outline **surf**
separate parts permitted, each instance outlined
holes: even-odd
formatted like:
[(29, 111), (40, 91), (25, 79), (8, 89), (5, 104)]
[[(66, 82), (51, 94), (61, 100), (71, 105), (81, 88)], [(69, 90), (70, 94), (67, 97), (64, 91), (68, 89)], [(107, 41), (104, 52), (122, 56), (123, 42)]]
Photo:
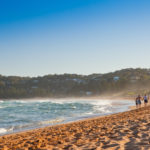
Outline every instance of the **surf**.
[(129, 106), (133, 105), (133, 101), (122, 100), (116, 101), (118, 100), (106, 100), (100, 99), (102, 100), (88, 99), (71, 99), (66, 98), (68, 99), (44, 99), (16, 100), (9, 100), (0, 102), (0, 135), (7, 134), (14, 132), (24, 131), (25, 130), (37, 128), (46, 126), (53, 125), (70, 122), (92, 117), (97, 116), (102, 116), (127, 110)]

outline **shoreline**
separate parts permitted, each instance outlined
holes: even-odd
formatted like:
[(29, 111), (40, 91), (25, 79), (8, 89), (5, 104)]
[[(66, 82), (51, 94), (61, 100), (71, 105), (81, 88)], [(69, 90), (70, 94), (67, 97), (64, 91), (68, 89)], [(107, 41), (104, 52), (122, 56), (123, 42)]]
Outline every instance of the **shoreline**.
[(19, 148), (26, 149), (24, 148), (37, 149), (51, 149), (55, 148), (62, 149), (67, 149), (67, 147), (71, 149), (98, 149), (116, 149), (117, 147), (120, 149), (126, 148), (127, 150), (130, 146), (130, 149), (149, 148), (150, 148), (150, 136), (148, 133), (150, 129), (149, 124), (150, 126), (150, 106), (146, 106), (148, 107), (144, 107), (114, 114), (86, 119), (73, 122), (64, 124), (35, 129), (23, 132), (15, 133), (7, 135), (0, 136), (0, 149), (6, 149), (6, 147), (9, 149), (15, 149)]
[[(90, 116), (86, 116), (82, 118), (80, 117), (82, 119), (78, 119), (67, 121), (68, 120), (63, 121), (63, 123), (54, 124), (50, 125), (42, 126), (44, 127), (31, 128), (20, 131), (12, 132), (7, 134), (1, 135), (0, 136), (0, 137), (10, 135), (16, 134), (23, 133), (30, 131), (38, 130), (39, 129), (43, 129), (49, 127), (61, 126), (62, 125), (70, 124), (78, 122), (86, 121), (87, 120), (91, 120), (93, 119), (105, 117), (118, 114), (121, 113), (127, 112), (131, 110), (135, 110), (136, 108), (136, 106), (128, 106), (127, 110), (125, 111), (113, 113), (107, 114), (102, 115), (94, 114)], [(142, 105), (141, 108), (143, 107)]]
[[(4, 136), (14, 135), (22, 133), (31, 132), (33, 132), (37, 130), (46, 128), (50, 128), (53, 127), (51, 128), (55, 127), (54, 128), (58, 126), (62, 126), (70, 124), (79, 123), (77, 122), (82, 122), (90, 120), (99, 119), (105, 117), (109, 116), (107, 117), (114, 115), (125, 112), (129, 112), (128, 111), (136, 109), (133, 105), (132, 107), (131, 105), (128, 110), (126, 111), (109, 114), (99, 116), (101, 115), (85, 116), (87, 117), (83, 118), (77, 120), (73, 120), (71, 121), (58, 124), (51, 125), (47, 125), (43, 127), (39, 127), (31, 129), (30, 129), (19, 131), (14, 132), (2, 135), (0, 135), (0, 138)], [(130, 108), (131, 107), (131, 110)]]
[[(79, 115), (71, 117), (67, 117), (62, 119), (63, 118), (51, 119), (47, 120), (43, 120), (33, 123), (28, 124), (24, 126), (22, 123), (20, 128), (19, 124), (18, 126), (17, 126), (6, 128), (0, 128), (1, 130), (0, 136), (2, 136), (12, 134), (23, 132), (25, 131), (37, 129), (46, 127), (58, 125), (70, 123), (82, 120), (89, 119), (97, 117), (101, 117), (113, 114), (130, 110), (130, 107), (134, 104), (132, 104), (131, 100), (128, 100), (129, 102), (121, 100), (122, 101), (114, 100), (116, 101), (105, 99), (111, 102), (108, 103), (111, 103), (112, 109), (109, 110), (111, 111), (92, 113), (88, 113), (84, 115), (83, 114), (79, 116)], [(94, 101), (94, 103), (97, 102), (102, 101), (103, 103), (103, 100), (91, 99), (88, 100), (90, 101)], [(86, 99), (80, 99), (83, 101), (89, 101)], [(73, 99), (76, 101), (81, 101), (79, 100)], [(48, 100), (44, 100), (44, 102), (46, 101)], [(66, 98), (65, 101), (67, 101)], [(37, 99), (36, 101), (38, 101)]]

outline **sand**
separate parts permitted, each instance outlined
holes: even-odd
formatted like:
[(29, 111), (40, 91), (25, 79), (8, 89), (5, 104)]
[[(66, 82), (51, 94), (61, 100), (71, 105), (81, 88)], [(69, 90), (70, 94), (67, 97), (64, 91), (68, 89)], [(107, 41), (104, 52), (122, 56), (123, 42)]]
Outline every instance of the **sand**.
[(70, 150), (99, 150), (103, 149), (112, 150), (146, 150), (150, 149), (150, 106), (146, 106), (148, 107), (143, 107), (138, 109), (127, 111), (128, 112), (119, 113), (103, 117), (99, 117), (75, 122), (62, 125), (52, 126), (54, 127), (48, 127), (32, 130), (20, 133), (13, 134), (2, 136), (0, 138), (0, 149), (5, 150), (33, 150), (31, 149), (40, 150), (59, 150), (63, 149)]

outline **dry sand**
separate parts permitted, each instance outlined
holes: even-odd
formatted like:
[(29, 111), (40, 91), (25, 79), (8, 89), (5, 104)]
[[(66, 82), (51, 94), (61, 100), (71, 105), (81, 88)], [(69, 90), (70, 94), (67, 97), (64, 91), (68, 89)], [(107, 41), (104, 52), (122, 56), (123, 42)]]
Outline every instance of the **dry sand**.
[(146, 150), (150, 149), (150, 106), (146, 106), (148, 107), (143, 107), (138, 109), (132, 110), (125, 112), (111, 115), (104, 117), (99, 117), (76, 122), (63, 125), (59, 125), (51, 127), (47, 127), (19, 133), (9, 135), (1, 136), (0, 139), (0, 149), (5, 150), (25, 150), (23, 149), (30, 150), (34, 149), (37, 150), (62, 150), (60, 149), (73, 150), (75, 149), (80, 150), (99, 150), (103, 149), (114, 150)]

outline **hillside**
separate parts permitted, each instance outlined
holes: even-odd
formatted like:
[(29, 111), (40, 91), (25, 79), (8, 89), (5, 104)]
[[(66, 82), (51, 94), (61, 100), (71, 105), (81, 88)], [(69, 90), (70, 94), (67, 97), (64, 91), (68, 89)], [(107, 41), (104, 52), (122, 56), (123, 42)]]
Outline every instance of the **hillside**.
[(145, 93), (150, 94), (150, 69), (139, 69), (141, 68), (136, 69), (128, 68), (130, 69), (125, 69), (105, 74), (101, 74), (81, 75), (74, 74), (52, 75), (48, 75), (41, 77), (36, 77), (30, 78), (32, 77), (4, 76), (0, 75), (0, 97), (1, 99), (10, 98), (22, 98), (45, 97), (69, 97), (92, 96), (114, 96), (133, 97), (138, 94), (143, 94)]

